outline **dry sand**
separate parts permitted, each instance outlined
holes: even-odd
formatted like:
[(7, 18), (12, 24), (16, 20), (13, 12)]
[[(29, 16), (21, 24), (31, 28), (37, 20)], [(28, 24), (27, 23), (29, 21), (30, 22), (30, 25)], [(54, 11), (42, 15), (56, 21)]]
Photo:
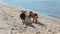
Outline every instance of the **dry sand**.
[[(19, 16), (21, 12), (19, 11), (23, 10), (27, 10), (25, 9), (12, 6), (4, 5), (5, 4), (0, 4), (0, 34), (60, 34), (60, 19), (58, 19), (50, 17), (43, 16), (39, 15), (39, 20), (38, 18), (39, 22), (38, 23), (40, 24), (34, 24), (34, 23), (27, 25), (22, 24), (21, 19), (20, 20)], [(29, 11), (28, 9), (27, 11)]]

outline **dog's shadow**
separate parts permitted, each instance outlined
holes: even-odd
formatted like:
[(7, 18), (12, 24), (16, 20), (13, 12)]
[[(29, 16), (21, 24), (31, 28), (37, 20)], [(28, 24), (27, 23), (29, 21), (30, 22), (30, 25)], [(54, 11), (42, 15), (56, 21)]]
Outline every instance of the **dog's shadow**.
[(27, 22), (26, 25), (27, 26), (34, 28), (35, 28), (33, 24), (32, 26), (32, 22)]
[(39, 21), (38, 21), (34, 24), (38, 24), (44, 27), (45, 27), (45, 25)]
[[(35, 28), (33, 24), (32, 26), (33, 23), (31, 22), (27, 22), (26, 25), (27, 26), (34, 28)], [(42, 23), (38, 21), (34, 24), (36, 24), (40, 25), (44, 27), (46, 26)]]

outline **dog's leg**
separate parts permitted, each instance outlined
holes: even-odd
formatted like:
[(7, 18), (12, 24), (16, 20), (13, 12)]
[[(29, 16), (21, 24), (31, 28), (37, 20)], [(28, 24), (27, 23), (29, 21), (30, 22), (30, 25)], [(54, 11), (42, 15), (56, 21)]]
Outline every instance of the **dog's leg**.
[(33, 22), (34, 24), (35, 20), (33, 17)]
[(33, 23), (37, 23), (38, 20), (35, 18), (33, 18)]
[(31, 18), (29, 18), (29, 21), (31, 21)]
[(38, 19), (37, 21), (37, 18), (35, 23), (37, 23)]
[(37, 23), (38, 19), (38, 16), (34, 16), (36, 17), (33, 19), (35, 19), (35, 23)]
[(23, 19), (22, 21), (23, 25), (25, 22)]

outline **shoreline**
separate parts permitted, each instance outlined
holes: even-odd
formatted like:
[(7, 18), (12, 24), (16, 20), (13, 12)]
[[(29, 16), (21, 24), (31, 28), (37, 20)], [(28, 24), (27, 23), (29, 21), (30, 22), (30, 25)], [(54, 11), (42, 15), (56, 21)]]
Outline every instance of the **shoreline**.
[(60, 17), (55, 16), (51, 15), (46, 15), (40, 14), (36, 11), (34, 11), (33, 10), (21, 7), (12, 5), (7, 4), (3, 3), (0, 3), (0, 4), (8, 6), (15, 7), (22, 10), (27, 10), (29, 13), (29, 11), (33, 11), (35, 13), (39, 14), (37, 15), (45, 16), (51, 18), (59, 19), (60, 21)]

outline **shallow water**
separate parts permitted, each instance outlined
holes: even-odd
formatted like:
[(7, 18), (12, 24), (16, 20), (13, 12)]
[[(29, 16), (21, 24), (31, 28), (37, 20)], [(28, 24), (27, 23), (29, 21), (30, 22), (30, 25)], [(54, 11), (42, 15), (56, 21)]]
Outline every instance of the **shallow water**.
[(46, 15), (55, 16), (60, 18), (60, 0), (0, 0), (0, 2), (9, 4), (10, 5), (18, 6), (21, 7), (35, 11), (40, 14)]

